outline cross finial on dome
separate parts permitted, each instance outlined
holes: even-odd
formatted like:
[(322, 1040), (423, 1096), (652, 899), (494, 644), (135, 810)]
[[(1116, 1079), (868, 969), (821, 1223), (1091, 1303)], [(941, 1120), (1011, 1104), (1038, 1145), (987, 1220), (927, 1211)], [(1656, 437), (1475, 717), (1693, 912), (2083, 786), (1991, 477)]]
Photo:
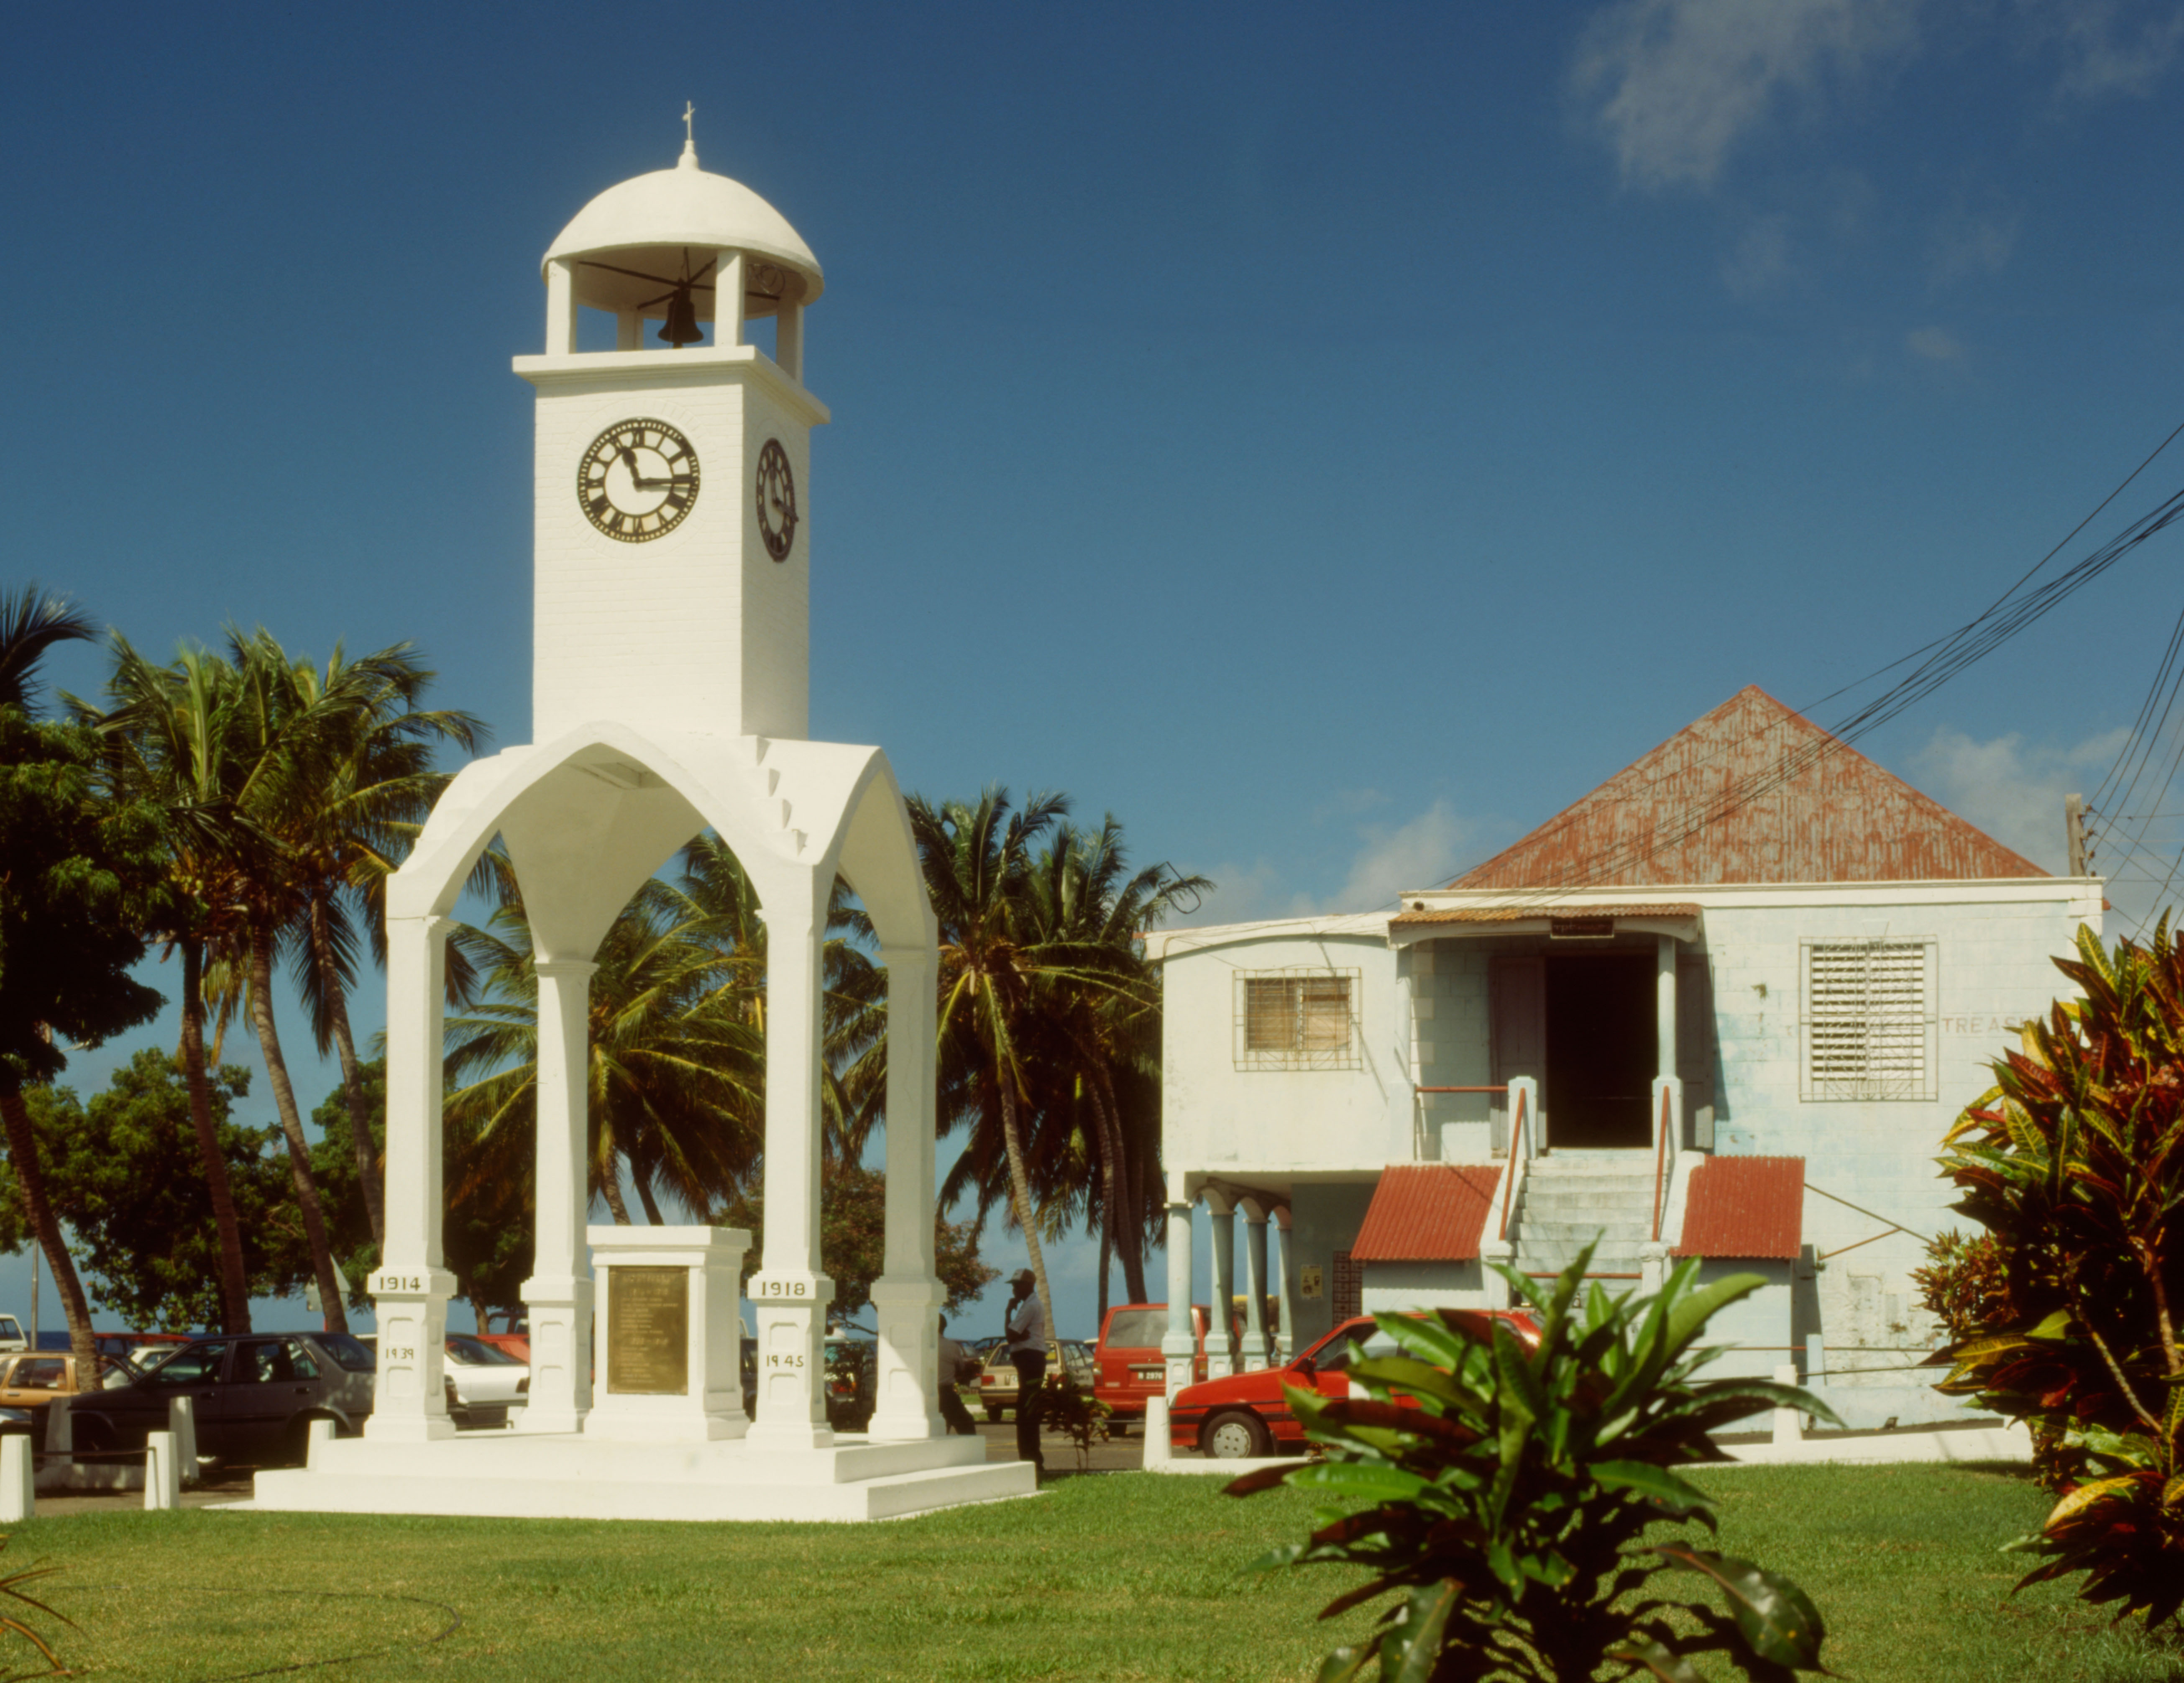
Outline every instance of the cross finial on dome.
[(699, 167), (694, 146), (693, 119), (694, 108), (691, 102), (687, 101), (683, 115), (686, 129), (685, 144), (678, 161), (677, 168), (694, 169)]

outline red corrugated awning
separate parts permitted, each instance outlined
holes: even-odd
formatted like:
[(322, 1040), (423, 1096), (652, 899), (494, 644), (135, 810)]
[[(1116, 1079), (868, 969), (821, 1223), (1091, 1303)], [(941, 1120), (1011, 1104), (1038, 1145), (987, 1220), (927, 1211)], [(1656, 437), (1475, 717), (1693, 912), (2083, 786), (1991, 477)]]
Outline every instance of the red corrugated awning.
[(1800, 1157), (1722, 1156), (1703, 1159), (1692, 1174), (1680, 1240), (1672, 1253), (1677, 1257), (1795, 1260), (1801, 1243), (1804, 1161)]
[(1381, 1174), (1364, 1221), (1349, 1253), (1354, 1262), (1452, 1262), (1478, 1259), (1484, 1224), (1501, 1173), (1491, 1166), (1391, 1165)]

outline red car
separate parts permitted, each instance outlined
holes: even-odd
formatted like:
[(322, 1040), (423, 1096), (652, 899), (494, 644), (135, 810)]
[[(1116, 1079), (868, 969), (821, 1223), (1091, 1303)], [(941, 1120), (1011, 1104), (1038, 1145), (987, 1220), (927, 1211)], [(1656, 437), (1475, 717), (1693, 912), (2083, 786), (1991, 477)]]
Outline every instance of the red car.
[[(1175, 1398), (1171, 1414), (1172, 1444), (1178, 1451), (1199, 1450), (1212, 1458), (1262, 1457), (1279, 1449), (1299, 1450), (1306, 1441), (1302, 1429), (1287, 1406), (1283, 1386), (1316, 1390), (1323, 1396), (1340, 1397), (1348, 1394), (1347, 1368), (1361, 1351), (1373, 1355), (1396, 1353), (1397, 1347), (1368, 1315), (1348, 1319), (1286, 1365), (1204, 1382), (1184, 1389)], [(1460, 1312), (1482, 1319), (1504, 1321), (1527, 1344), (1536, 1342), (1538, 1326), (1524, 1311), (1482, 1310)]]
[[(1167, 1304), (1128, 1304), (1109, 1308), (1095, 1350), (1095, 1398), (1109, 1407), (1118, 1420), (1142, 1420), (1147, 1399), (1164, 1393), (1166, 1361), (1160, 1346), (1167, 1326)], [(1195, 1350), (1194, 1378), (1203, 1380), (1206, 1372), (1206, 1340), (1209, 1313), (1206, 1306), (1192, 1305), (1191, 1318)]]

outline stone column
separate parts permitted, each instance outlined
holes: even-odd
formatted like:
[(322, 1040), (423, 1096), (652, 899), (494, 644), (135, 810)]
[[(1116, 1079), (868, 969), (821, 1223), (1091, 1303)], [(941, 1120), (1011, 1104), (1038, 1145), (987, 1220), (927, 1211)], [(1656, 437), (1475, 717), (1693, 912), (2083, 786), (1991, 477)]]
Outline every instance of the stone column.
[(1179, 1390), (1195, 1381), (1196, 1343), (1190, 1319), (1193, 1245), (1191, 1202), (1183, 1197), (1172, 1179), (1167, 1209), (1166, 1245), (1167, 1320), (1161, 1346), (1165, 1370), (1165, 1396), (1171, 1402)]
[(777, 310), (776, 364), (793, 380), (801, 383), (803, 376), (803, 309), (800, 294), (800, 279), (790, 273), (785, 280), (783, 294)]
[(935, 1217), (935, 1000), (938, 959), (933, 949), (888, 946), (880, 952), (888, 973), (885, 1272), (872, 1288), (878, 1339), (877, 1406), (868, 1431), (873, 1440), (908, 1441), (944, 1436), (946, 1427), (937, 1409), (937, 1315), (945, 1294), (934, 1273)]
[(1231, 1330), (1234, 1291), (1234, 1209), (1209, 1192), (1207, 1197), (1212, 1238), (1212, 1277), (1206, 1345), (1208, 1379), (1228, 1376), (1236, 1371), (1236, 1351)]
[(549, 355), (573, 354), (577, 348), (577, 307), (573, 294), (573, 260), (562, 258), (548, 263), (546, 278), (548, 291), (545, 353)]
[(644, 320), (638, 312), (632, 310), (616, 312), (616, 350), (622, 352), (639, 351), (644, 348), (642, 335)]
[(531, 1369), (527, 1402), (519, 1429), (527, 1433), (576, 1432), (592, 1404), (592, 1317), (593, 1290), (586, 1240), (588, 1209), (588, 985), (598, 967), (588, 960), (541, 959), (533, 963), (538, 978), (533, 1273), (521, 1288), (530, 1325)]
[(446, 1307), (455, 1281), (443, 1264), (443, 1140), (442, 1120), (445, 918), (433, 917), (387, 919), (387, 1125), (385, 1165), (386, 1244), (382, 1266), (369, 1280), (378, 1329), (375, 1407), (365, 1431), (373, 1440), (415, 1442), (453, 1436), (454, 1427), (446, 1414), (443, 1383)]
[(742, 253), (722, 249), (717, 253), (715, 271), (715, 343), (717, 348), (739, 345), (744, 342), (745, 288), (745, 264)]
[(1275, 1212), (1281, 1281), (1279, 1291), (1279, 1326), (1276, 1339), (1278, 1363), (1285, 1367), (1297, 1352), (1295, 1280), (1292, 1231), (1293, 1212), (1284, 1207)]
[(764, 1163), (765, 1234), (761, 1267), (746, 1287), (757, 1321), (758, 1379), (756, 1418), (746, 1441), (774, 1448), (823, 1448), (834, 1441), (824, 1409), (822, 1340), (833, 1282), (821, 1273), (818, 1246), (821, 1151), (822, 951), (826, 890), (815, 876), (807, 882), (800, 902), (766, 908), (767, 935), (767, 1043)]
[(1268, 1365), (1268, 1345), (1265, 1329), (1264, 1304), (1267, 1295), (1268, 1253), (1267, 1216), (1253, 1203), (1245, 1206), (1245, 1311), (1241, 1369), (1245, 1372), (1262, 1371)]

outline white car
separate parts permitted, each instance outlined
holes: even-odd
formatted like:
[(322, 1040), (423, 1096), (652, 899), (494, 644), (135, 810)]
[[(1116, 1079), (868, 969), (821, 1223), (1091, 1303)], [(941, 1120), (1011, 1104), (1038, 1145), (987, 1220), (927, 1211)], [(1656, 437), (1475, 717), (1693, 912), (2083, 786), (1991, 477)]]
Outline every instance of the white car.
[(497, 1425), (504, 1424), (510, 1407), (521, 1407), (527, 1402), (528, 1365), (504, 1351), (471, 1336), (449, 1334), (445, 1341), (445, 1372), (454, 1384), (458, 1402), (470, 1425)]

